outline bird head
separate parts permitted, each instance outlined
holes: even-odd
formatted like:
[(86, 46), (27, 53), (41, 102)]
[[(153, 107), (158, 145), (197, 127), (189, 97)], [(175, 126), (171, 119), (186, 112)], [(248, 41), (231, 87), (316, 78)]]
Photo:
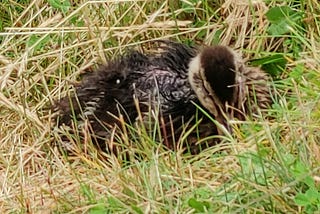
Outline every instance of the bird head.
[(239, 67), (238, 62), (237, 64), (238, 59), (235, 53), (229, 48), (225, 46), (217, 45), (219, 46), (207, 47), (200, 51), (197, 56), (192, 59), (189, 65), (189, 81), (198, 98), (202, 105), (206, 108), (216, 117), (220, 116), (221, 114), (220, 110), (224, 110), (226, 104), (232, 105), (235, 101), (237, 92), (237, 88), (235, 87), (237, 75)]

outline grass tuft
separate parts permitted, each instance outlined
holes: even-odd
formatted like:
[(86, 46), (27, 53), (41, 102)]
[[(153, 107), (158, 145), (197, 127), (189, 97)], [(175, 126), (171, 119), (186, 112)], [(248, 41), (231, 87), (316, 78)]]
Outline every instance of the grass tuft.
[[(198, 212), (219, 213), (257, 212), (262, 213), (317, 213), (320, 209), (320, 189), (319, 185), (320, 159), (320, 51), (320, 5), (319, 1), (269, 0), (216, 1), (126, 0), (91, 1), (47, 0), (19, 1), (3, 0), (0, 4), (0, 203), (0, 212), (39, 213), (76, 213), (80, 212), (97, 213), (115, 212), (124, 213), (194, 213)], [(180, 151), (169, 151), (156, 142), (159, 131), (156, 123), (151, 129), (126, 125), (122, 135), (114, 135), (114, 141), (125, 147), (123, 155), (104, 154), (96, 150), (88, 126), (84, 125), (81, 131), (85, 137), (83, 142), (67, 127), (54, 127), (53, 118), (50, 107), (55, 101), (69, 93), (73, 84), (79, 81), (83, 72), (95, 68), (131, 48), (149, 49), (155, 39), (170, 39), (189, 44), (221, 44), (228, 45), (242, 52), (243, 56), (250, 64), (261, 67), (273, 76), (273, 106), (265, 113), (244, 121), (231, 121), (235, 133), (224, 138), (222, 143), (193, 156), (184, 154)], [(67, 154), (59, 147), (65, 139), (59, 138), (62, 132), (66, 136), (73, 150), (72, 154)], [(128, 153), (130, 162), (124, 160)]]

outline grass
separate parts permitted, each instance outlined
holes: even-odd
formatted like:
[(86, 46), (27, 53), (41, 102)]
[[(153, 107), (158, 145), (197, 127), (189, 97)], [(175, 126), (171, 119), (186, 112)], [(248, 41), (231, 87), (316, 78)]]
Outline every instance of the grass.
[[(0, 207), (1, 213), (105, 213), (109, 212), (130, 213), (285, 213), (320, 213), (320, 207), (320, 63), (320, 3), (311, 0), (297, 1), (293, 0), (281, 1), (271, 0), (259, 1), (193, 1), (155, 1), (91, 1), (47, 0), (20, 1), (4, 0), (0, 4), (0, 139)], [(140, 130), (141, 138), (132, 140), (122, 137), (126, 143), (141, 141), (145, 148), (138, 150), (144, 155), (143, 159), (126, 163), (122, 159), (111, 154), (101, 155), (91, 146), (89, 137), (81, 146), (75, 139), (76, 151), (72, 157), (59, 152), (59, 129), (53, 125), (52, 114), (48, 109), (51, 103), (68, 93), (72, 84), (78, 80), (84, 70), (94, 67), (133, 47), (147, 50), (152, 41), (159, 38), (176, 40), (187, 43), (228, 45), (242, 52), (248, 63), (262, 67), (273, 76), (274, 104), (266, 113), (267, 117), (261, 116), (245, 121), (234, 121), (234, 135), (226, 138), (226, 142), (193, 156), (165, 150)]]

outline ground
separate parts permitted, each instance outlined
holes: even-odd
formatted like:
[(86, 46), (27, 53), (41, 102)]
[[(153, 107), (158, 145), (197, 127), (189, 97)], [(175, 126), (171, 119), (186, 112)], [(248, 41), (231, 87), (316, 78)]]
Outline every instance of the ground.
[[(131, 0), (115, 1), (24, 0), (20, 1), (2, 0), (0, 4), (0, 77), (0, 213), (114, 213), (241, 213), (316, 213), (320, 211), (320, 22), (320, 3), (314, 0), (298, 1), (255, 0), (197, 1), (150, 0), (146, 1)], [(95, 68), (131, 48), (147, 50), (155, 39), (170, 39), (188, 44), (205, 45), (221, 44), (230, 46), (241, 53), (248, 64), (261, 67), (272, 76), (273, 104), (267, 111), (244, 121), (232, 121), (234, 133), (223, 137), (223, 143), (195, 155), (184, 154), (180, 151), (169, 151), (138, 130), (141, 147), (139, 151), (143, 157), (126, 163), (123, 156), (117, 157), (111, 154), (100, 154), (91, 144), (88, 136), (80, 145), (76, 135), (73, 142), (78, 150), (72, 155), (64, 154), (59, 146), (61, 129), (54, 125), (52, 112), (49, 107), (57, 100), (72, 91), (72, 85), (80, 79), (83, 72)], [(133, 140), (122, 137), (123, 144), (130, 144)]]

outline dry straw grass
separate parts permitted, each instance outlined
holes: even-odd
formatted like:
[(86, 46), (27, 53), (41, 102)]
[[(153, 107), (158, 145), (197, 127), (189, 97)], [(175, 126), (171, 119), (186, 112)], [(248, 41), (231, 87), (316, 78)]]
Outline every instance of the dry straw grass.
[[(236, 211), (265, 212), (265, 208), (262, 204), (266, 201), (271, 203), (274, 211), (297, 212), (300, 208), (294, 204), (290, 195), (295, 193), (295, 186), (298, 181), (290, 179), (289, 168), (283, 168), (290, 159), (301, 159), (308, 164), (312, 176), (316, 179), (319, 174), (320, 153), (319, 148), (319, 99), (320, 83), (315, 79), (319, 77), (320, 48), (318, 19), (312, 10), (320, 7), (316, 1), (310, 1), (308, 16), (308, 23), (300, 58), (296, 61), (288, 58), (287, 70), (281, 77), (286, 77), (291, 70), (302, 64), (309, 73), (298, 83), (293, 80), (281, 83), (275, 97), (278, 107), (269, 113), (274, 119), (268, 120), (261, 117), (254, 122), (247, 122), (235, 127), (235, 136), (228, 139), (229, 142), (206, 151), (197, 156), (184, 156), (179, 152), (166, 151), (155, 145), (147, 147), (144, 152), (147, 159), (126, 164), (118, 157), (108, 154), (103, 157), (88, 143), (87, 148), (80, 150), (72, 157), (62, 154), (56, 145), (58, 132), (52, 121), (52, 115), (48, 108), (54, 101), (67, 94), (72, 83), (76, 82), (83, 71), (102, 63), (132, 47), (147, 49), (152, 41), (161, 38), (208, 44), (221, 43), (242, 50), (245, 58), (260, 57), (269, 52), (285, 51), (281, 48), (285, 38), (267, 36), (268, 22), (264, 14), (277, 2), (249, 1), (188, 1), (132, 1), (128, 0), (118, 1), (76, 1), (65, 10), (53, 7), (52, 1), (34, 0), (26, 3), (14, 3), (8, 11), (10, 0), (0, 4), (8, 14), (9, 23), (0, 34), (2, 38), (0, 45), (0, 207), (1, 212), (39, 213), (64, 212), (77, 213), (95, 210), (118, 212), (193, 212), (195, 208), (187, 202), (190, 198), (203, 197), (215, 205), (215, 211), (222, 212)], [(239, 155), (244, 157), (249, 151), (256, 152), (264, 149), (269, 155), (263, 157), (264, 162), (281, 171), (267, 176), (275, 176), (268, 185), (260, 185), (247, 178), (235, 175), (248, 173), (240, 162)], [(265, 193), (257, 197), (253, 193), (251, 197), (245, 190)], [(237, 192), (244, 194), (243, 204), (239, 203)], [(256, 163), (248, 162), (246, 165), (254, 167)], [(227, 201), (216, 199), (230, 197)], [(233, 196), (229, 196), (227, 192), (232, 192)], [(310, 75), (314, 77), (310, 83)], [(12, 7), (21, 9), (15, 11)]]

